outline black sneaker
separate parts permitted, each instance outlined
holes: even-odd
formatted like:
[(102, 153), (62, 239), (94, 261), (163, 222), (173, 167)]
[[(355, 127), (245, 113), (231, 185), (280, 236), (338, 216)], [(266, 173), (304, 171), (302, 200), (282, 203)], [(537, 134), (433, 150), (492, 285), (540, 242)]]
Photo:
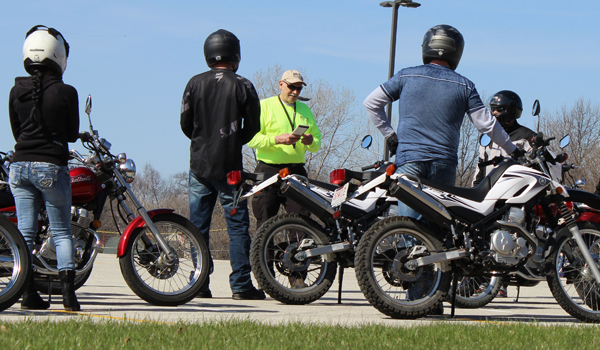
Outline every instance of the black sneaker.
[(263, 300), (266, 298), (265, 293), (261, 290), (257, 290), (256, 288), (252, 287), (252, 288), (248, 290), (243, 292), (233, 293), (232, 298), (235, 300)]

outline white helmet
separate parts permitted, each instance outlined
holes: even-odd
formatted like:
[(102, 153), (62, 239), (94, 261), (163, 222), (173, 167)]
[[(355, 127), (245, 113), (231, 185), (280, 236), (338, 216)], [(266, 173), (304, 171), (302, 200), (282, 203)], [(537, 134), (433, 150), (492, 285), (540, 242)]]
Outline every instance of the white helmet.
[(26, 71), (31, 75), (36, 66), (44, 66), (53, 70), (58, 76), (62, 76), (66, 68), (69, 51), (69, 46), (62, 34), (53, 28), (49, 28), (42, 25), (37, 25), (27, 32), (23, 48), (23, 62)]

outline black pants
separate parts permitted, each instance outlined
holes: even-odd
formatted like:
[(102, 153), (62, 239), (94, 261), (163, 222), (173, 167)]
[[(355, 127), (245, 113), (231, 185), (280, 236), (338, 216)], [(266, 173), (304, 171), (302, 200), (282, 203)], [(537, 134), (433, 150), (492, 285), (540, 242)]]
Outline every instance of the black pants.
[[(252, 200), (252, 206), (254, 215), (257, 220), (257, 229), (266, 221), (272, 217), (276, 216), (279, 210), (280, 205), (284, 205), (286, 212), (291, 213), (298, 213), (304, 215), (309, 216), (310, 212), (292, 200), (279, 195), (279, 189), (274, 186), (272, 186), (255, 195)], [(260, 161), (255, 169), (254, 173), (275, 173), (284, 168), (289, 168), (290, 174), (294, 174), (308, 176), (303, 164), (299, 163), (293, 164), (268, 164)]]

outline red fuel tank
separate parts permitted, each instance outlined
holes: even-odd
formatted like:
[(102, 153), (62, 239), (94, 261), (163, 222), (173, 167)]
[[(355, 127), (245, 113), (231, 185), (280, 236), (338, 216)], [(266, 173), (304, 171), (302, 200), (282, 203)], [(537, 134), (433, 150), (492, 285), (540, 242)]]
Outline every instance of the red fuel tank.
[(72, 197), (72, 203), (85, 203), (94, 199), (97, 195), (101, 188), (101, 185), (93, 171), (85, 167), (78, 167), (70, 170)]

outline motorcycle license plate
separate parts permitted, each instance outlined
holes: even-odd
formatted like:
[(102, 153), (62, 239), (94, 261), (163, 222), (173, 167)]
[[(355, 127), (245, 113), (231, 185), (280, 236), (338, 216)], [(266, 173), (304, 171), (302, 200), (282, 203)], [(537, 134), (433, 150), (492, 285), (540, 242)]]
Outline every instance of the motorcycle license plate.
[(332, 207), (336, 207), (342, 204), (347, 198), (349, 186), (349, 183), (346, 183), (345, 185), (335, 190), (331, 204)]

